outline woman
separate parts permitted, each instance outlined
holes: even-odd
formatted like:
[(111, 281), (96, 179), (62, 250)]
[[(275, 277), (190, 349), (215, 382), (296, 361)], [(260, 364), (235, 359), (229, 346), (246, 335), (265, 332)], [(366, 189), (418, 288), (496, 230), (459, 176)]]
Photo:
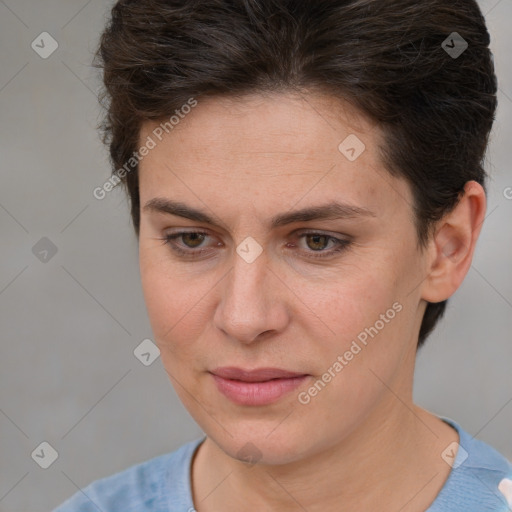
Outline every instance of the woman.
[(453, 420), (434, 415), (412, 403), (415, 355), (443, 314), (449, 297), (458, 289), (469, 269), (486, 211), (485, 174), (482, 163), (496, 108), (496, 82), (486, 25), (475, 1), (276, 0), (120, 1), (116, 2), (97, 55), (104, 72), (108, 113), (103, 127), (114, 169), (112, 179), (94, 192), (99, 198), (121, 182), (126, 186), (139, 245), (141, 277), (148, 314), (163, 363), (175, 390), (206, 436), (176, 450), (90, 484), (55, 511), (93, 511), (350, 511), (455, 512), (508, 511), (512, 503), (512, 464), (490, 446), (474, 439)]

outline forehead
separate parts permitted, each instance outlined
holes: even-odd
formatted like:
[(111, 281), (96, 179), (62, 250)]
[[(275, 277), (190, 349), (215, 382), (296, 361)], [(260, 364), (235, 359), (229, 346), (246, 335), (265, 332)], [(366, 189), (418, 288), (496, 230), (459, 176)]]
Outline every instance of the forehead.
[[(176, 118), (172, 127), (167, 124), (167, 128), (160, 138), (173, 139), (175, 144), (185, 143), (207, 151), (212, 148), (205, 147), (206, 142), (214, 140), (223, 145), (232, 144), (232, 154), (265, 154), (267, 149), (289, 149), (292, 154), (304, 155), (309, 151), (330, 146), (336, 148), (342, 138), (351, 132), (370, 142), (370, 137), (375, 138), (375, 143), (381, 143), (381, 134), (376, 124), (363, 115), (351, 105), (330, 95), (316, 92), (310, 93), (282, 93), (248, 94), (240, 97), (222, 96), (209, 97), (198, 100), (196, 107), (187, 114)], [(161, 121), (147, 121), (141, 126), (141, 142), (156, 129), (165, 124), (165, 118)], [(236, 145), (239, 142), (245, 142), (243, 146)], [(298, 152), (299, 146), (304, 151)], [(253, 137), (257, 132), (258, 138)]]
[(301, 207), (337, 200), (360, 205), (389, 216), (399, 208), (411, 208), (410, 190), (405, 182), (391, 176), (384, 167), (379, 152), (384, 140), (379, 127), (347, 103), (325, 94), (275, 94), (249, 95), (240, 98), (212, 97), (198, 101), (197, 106), (169, 130), (161, 134), (161, 121), (149, 121), (143, 124), (140, 136), (141, 145), (150, 138), (157, 144), (139, 164), (141, 204), (155, 196), (186, 197), (200, 208), (199, 196), (221, 208), (238, 207), (244, 204), (253, 209), (258, 205), (270, 215), (275, 203), (290, 207), (299, 202)]

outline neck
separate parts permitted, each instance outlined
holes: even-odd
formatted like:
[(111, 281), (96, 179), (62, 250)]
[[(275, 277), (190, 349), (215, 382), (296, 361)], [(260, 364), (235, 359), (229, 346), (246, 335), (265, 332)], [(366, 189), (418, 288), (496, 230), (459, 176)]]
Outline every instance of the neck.
[(192, 481), (194, 501), (198, 512), (222, 511), (231, 512), (246, 509), (249, 502), (252, 510), (285, 511), (301, 510), (331, 512), (379, 509), (406, 512), (424, 511), (434, 499), (449, 475), (450, 468), (439, 455), (458, 435), (451, 427), (434, 416), (413, 404), (400, 401), (393, 393), (388, 393), (387, 398), (354, 432), (327, 451), (317, 453), (312, 457), (284, 465), (247, 464), (228, 456), (208, 437), (199, 449), (193, 462)]

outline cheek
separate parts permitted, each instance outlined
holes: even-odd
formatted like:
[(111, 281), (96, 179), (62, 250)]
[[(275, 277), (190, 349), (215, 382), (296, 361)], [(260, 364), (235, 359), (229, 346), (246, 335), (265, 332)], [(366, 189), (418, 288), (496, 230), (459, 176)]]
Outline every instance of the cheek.
[(181, 297), (183, 292), (181, 288), (179, 294), (171, 275), (167, 272), (164, 263), (159, 254), (161, 250), (152, 250), (141, 247), (139, 253), (141, 281), (147, 312), (157, 344), (161, 346), (168, 335), (173, 333), (175, 327), (180, 317), (180, 311)]
[[(323, 290), (321, 294), (313, 292), (309, 297), (316, 297), (315, 310), (321, 318), (325, 318), (326, 322), (339, 337), (346, 338), (355, 336), (378, 320), (380, 314), (385, 312), (392, 307), (393, 302), (397, 300), (396, 291), (389, 281), (376, 270), (368, 266), (365, 271), (361, 271), (346, 278), (341, 278), (336, 282), (331, 283), (328, 288)], [(308, 301), (308, 294), (304, 298)]]
[(340, 302), (337, 327), (337, 334), (311, 348), (311, 352), (317, 372), (315, 381), (300, 390), (302, 394), (296, 398), (299, 403), (315, 422), (325, 428), (326, 437), (341, 421), (348, 430), (358, 424), (367, 413), (384, 397), (389, 393), (386, 386), (395, 387), (392, 383), (397, 375), (404, 369), (408, 352), (407, 334), (409, 327), (411, 310), (403, 302), (395, 301), (392, 293), (373, 296), (373, 302)]
[[(334, 365), (338, 356), (342, 356), (343, 374), (355, 383), (364, 381), (372, 376), (367, 368), (371, 368), (377, 373), (382, 372), (387, 375), (398, 364), (408, 346), (412, 327), (411, 318), (414, 314), (411, 298), (407, 299), (401, 289), (406, 287), (391, 266), (372, 266), (368, 265), (365, 270), (358, 272), (349, 278), (329, 285), (322, 294), (309, 295), (309, 304), (330, 329), (324, 329), (327, 335), (322, 338), (322, 343), (315, 344), (315, 352), (325, 368), (320, 371), (326, 371)], [(340, 384), (345, 378), (335, 379)]]
[(162, 251), (140, 249), (140, 264), (141, 282), (148, 316), (157, 345), (162, 349), (175, 353), (178, 348), (181, 350), (194, 348), (194, 340), (198, 339), (207, 322), (205, 309), (208, 299), (208, 292), (213, 286), (210, 279), (195, 277), (189, 272), (180, 272), (178, 267), (170, 264), (169, 260), (162, 256)]

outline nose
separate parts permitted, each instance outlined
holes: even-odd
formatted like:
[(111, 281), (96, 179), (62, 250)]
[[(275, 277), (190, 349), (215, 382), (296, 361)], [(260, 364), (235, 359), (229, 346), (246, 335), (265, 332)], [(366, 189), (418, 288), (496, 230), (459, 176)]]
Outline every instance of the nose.
[(263, 251), (255, 260), (249, 263), (236, 252), (233, 256), (233, 265), (225, 280), (221, 292), (221, 298), (214, 316), (214, 322), (217, 328), (221, 330), (230, 338), (239, 343), (250, 344), (277, 334), (283, 330), (289, 321), (286, 305), (286, 287), (269, 265), (267, 254)]

